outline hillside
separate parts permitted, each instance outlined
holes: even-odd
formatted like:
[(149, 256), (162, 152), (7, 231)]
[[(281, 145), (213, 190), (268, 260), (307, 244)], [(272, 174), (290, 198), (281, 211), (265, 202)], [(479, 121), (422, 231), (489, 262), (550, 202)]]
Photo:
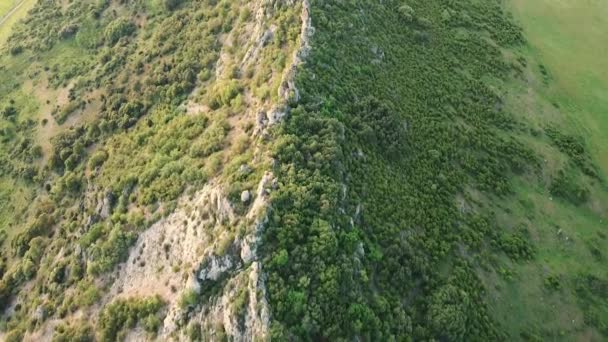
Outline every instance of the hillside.
[(602, 6), (591, 1), (569, 6), (542, 0), (532, 3), (516, 0), (465, 1), (177, 0), (119, 0), (25, 1), (0, 6), (0, 307), (0, 339), (8, 341), (140, 341), (145, 340), (224, 341), (282, 340), (599, 341), (608, 338), (608, 271), (603, 267), (608, 249), (608, 178), (606, 121), (608, 78), (602, 53), (590, 47), (603, 46), (608, 30)]

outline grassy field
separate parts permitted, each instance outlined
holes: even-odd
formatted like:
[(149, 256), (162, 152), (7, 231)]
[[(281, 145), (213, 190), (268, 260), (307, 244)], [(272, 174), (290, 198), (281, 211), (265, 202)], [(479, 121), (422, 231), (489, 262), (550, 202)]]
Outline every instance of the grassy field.
[(13, 24), (19, 20), (25, 17), (28, 11), (33, 7), (37, 0), (3, 0), (0, 4), (0, 46), (3, 45), (6, 40), (10, 34), (10, 30)]
[[(553, 197), (547, 189), (552, 176), (567, 164), (567, 159), (542, 138), (525, 138), (526, 143), (544, 158), (545, 168), (537, 183), (518, 182), (515, 187), (515, 196), (509, 200), (494, 202), (500, 225), (512, 225), (515, 217), (531, 227), (531, 238), (537, 250), (534, 261), (514, 263), (505, 258), (495, 261), (503, 267), (503, 274), (486, 274), (483, 280), (490, 291), (488, 298), (494, 315), (513, 339), (560, 341), (600, 341), (603, 337), (599, 332), (608, 320), (608, 309), (599, 299), (590, 300), (581, 294), (580, 285), (584, 275), (593, 275), (605, 279), (608, 275), (605, 265), (605, 251), (608, 247), (606, 232), (608, 228), (608, 192), (604, 183), (587, 184), (591, 191), (590, 200), (585, 205), (577, 206)], [(516, 20), (524, 30), (528, 45), (518, 52), (527, 58), (529, 67), (525, 74), (525, 82), (515, 82), (508, 92), (507, 101), (510, 111), (525, 119), (534, 129), (541, 131), (548, 126), (557, 127), (564, 133), (582, 136), (600, 170), (600, 178), (608, 179), (608, 61), (605, 57), (608, 52), (608, 2), (596, 0), (567, 1), (563, 0), (511, 0), (508, 5)]]
[(0, 21), (19, 1), (15, 0), (5, 0), (1, 2), (0, 3)]
[[(503, 274), (489, 273), (484, 275), (486, 285), (489, 290), (488, 300), (495, 316), (513, 339), (535, 336), (543, 340), (562, 341), (598, 341), (602, 339), (601, 335), (589, 326), (585, 319), (585, 308), (577, 294), (577, 285), (580, 275), (591, 274), (604, 278), (608, 276), (603, 257), (593, 254), (594, 248), (601, 250), (606, 246), (605, 235), (601, 232), (608, 228), (606, 217), (587, 207), (577, 207), (551, 197), (542, 189), (532, 187), (524, 182), (518, 182), (515, 187), (517, 200), (500, 204), (504, 211), (497, 217), (501, 225), (509, 226), (515, 219), (525, 222), (531, 227), (531, 239), (536, 248), (536, 255), (534, 260), (526, 262), (512, 262), (506, 258), (501, 258), (495, 261), (502, 266)], [(557, 279), (560, 285), (556, 288), (552, 288), (547, 285), (551, 279)]]
[(543, 61), (549, 72), (552, 81), (547, 89), (543, 89), (543, 95), (560, 106), (563, 112), (568, 114), (568, 119), (581, 134), (588, 137), (588, 141), (604, 175), (608, 175), (608, 111), (608, 39), (608, 2), (599, 0), (581, 0), (577, 1), (555, 0), (538, 0), (534, 1), (512, 0), (509, 4), (516, 19), (524, 29), (527, 38), (531, 46), (531, 53)]

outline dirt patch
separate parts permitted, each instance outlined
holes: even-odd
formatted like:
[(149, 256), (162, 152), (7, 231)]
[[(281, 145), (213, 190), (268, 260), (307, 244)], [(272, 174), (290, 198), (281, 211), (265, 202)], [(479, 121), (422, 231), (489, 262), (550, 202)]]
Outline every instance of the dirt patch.
[(68, 129), (94, 120), (99, 114), (101, 107), (101, 102), (100, 98), (103, 91), (97, 90), (86, 95), (83, 99), (87, 102), (84, 109), (80, 109), (73, 113), (61, 124), (58, 123), (53, 115), (53, 111), (57, 108), (61, 108), (67, 105), (70, 101), (69, 94), (75, 83), (74, 81), (70, 82), (68, 86), (57, 89), (52, 89), (49, 85), (45, 77), (42, 77), (42, 81), (34, 82), (30, 80), (24, 83), (23, 90), (26, 94), (30, 94), (38, 99), (40, 103), (40, 107), (38, 115), (38, 125), (36, 135), (36, 141), (42, 147), (43, 155), (41, 162), (42, 165), (46, 164), (52, 152), (52, 146), (51, 141), (53, 137)]

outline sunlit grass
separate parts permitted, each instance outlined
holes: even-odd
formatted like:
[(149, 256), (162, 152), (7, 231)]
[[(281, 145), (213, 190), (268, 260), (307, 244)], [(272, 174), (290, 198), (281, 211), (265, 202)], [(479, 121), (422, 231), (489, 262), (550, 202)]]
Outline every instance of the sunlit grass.
[[(11, 29), (14, 24), (21, 19), (25, 17), (28, 11), (33, 7), (37, 0), (24, 0), (21, 2), (14, 0), (2, 0), (0, 3), (0, 46), (4, 45), (10, 34)], [(12, 10), (15, 6), (20, 6), (13, 12)], [(8, 14), (8, 16), (4, 16)]]
[(13, 0), (4, 0), (0, 2), (0, 20), (12, 9), (17, 1)]
[(533, 53), (539, 57), (548, 68), (552, 81), (545, 93), (551, 100), (559, 104), (579, 132), (588, 138), (592, 150), (603, 172), (604, 176), (608, 175), (608, 114), (608, 52), (608, 2), (598, 0), (560, 1), (550, 0), (514, 0), (509, 3), (516, 18), (523, 27)]

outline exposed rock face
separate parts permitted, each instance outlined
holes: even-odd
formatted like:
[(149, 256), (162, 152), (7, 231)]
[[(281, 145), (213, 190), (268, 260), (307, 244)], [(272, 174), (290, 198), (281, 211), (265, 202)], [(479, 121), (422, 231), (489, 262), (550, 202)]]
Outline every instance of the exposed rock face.
[[(254, 337), (263, 337), (267, 335), (269, 318), (261, 265), (257, 260), (256, 248), (265, 219), (252, 220), (255, 216), (251, 210), (245, 218), (237, 217), (219, 185), (209, 184), (191, 199), (182, 200), (174, 213), (158, 222), (141, 234), (132, 251), (128, 261), (121, 266), (111, 289), (106, 298), (106, 302), (119, 298), (160, 295), (167, 304), (166, 316), (156, 340), (162, 341), (170, 339), (187, 340), (184, 329), (190, 322), (198, 322), (211, 335), (218, 326), (222, 326), (226, 334), (234, 341), (250, 341)], [(215, 286), (220, 286), (219, 294), (211, 296), (208, 300), (194, 308), (181, 308), (179, 302), (185, 292), (192, 290), (206, 297), (208, 289)], [(220, 248), (220, 242), (230, 237), (230, 226), (236, 226), (238, 222), (253, 222), (244, 237), (233, 240), (227, 248)], [(237, 308), (233, 303), (246, 290), (247, 305)], [(272, 181), (272, 174), (266, 174), (260, 183), (259, 193)], [(127, 340), (138, 341), (143, 335), (135, 331), (127, 335)], [(261, 196), (253, 202), (259, 207), (263, 206), (266, 196)]]
[[(268, 127), (280, 122), (288, 113), (286, 103), (299, 101), (300, 97), (299, 91), (295, 84), (295, 76), (298, 68), (304, 61), (310, 50), (310, 39), (314, 33), (314, 29), (312, 25), (312, 20), (310, 16), (310, 4), (309, 0), (302, 0), (301, 27), (299, 40), (299, 44), (294, 51), (290, 64), (286, 67), (282, 77), (281, 83), (278, 89), (278, 93), (280, 101), (275, 107), (266, 112), (259, 112), (257, 117), (254, 135), (258, 135), (266, 131)], [(252, 56), (257, 54), (259, 49), (254, 48), (245, 55), (242, 65), (246, 65), (246, 63), (252, 59)], [(294, 5), (299, 0), (285, 0), (284, 2), (290, 5)], [(261, 36), (260, 41), (264, 41), (263, 36)], [(256, 26), (257, 27), (264, 24), (263, 23)]]
[(107, 191), (103, 197), (102, 201), (100, 201), (100, 205), (98, 208), (98, 215), (103, 219), (109, 217), (111, 213), (111, 209), (114, 203), (114, 196), (112, 192), (111, 191)]
[(269, 113), (268, 122), (269, 125), (273, 125), (279, 122), (284, 118), (287, 113), (284, 110), (276, 109)]
[(252, 171), (252, 170), (248, 165), (244, 164), (240, 166), (239, 171), (241, 174), (246, 175), (250, 174)]
[(196, 270), (206, 252), (213, 247), (213, 234), (221, 234), (225, 224), (229, 224), (235, 221), (234, 213), (229, 203), (218, 186), (208, 185), (195, 195), (192, 201), (185, 200), (181, 202), (178, 209), (168, 217), (160, 220), (140, 235), (135, 245), (132, 249), (128, 260), (120, 269), (110, 292), (110, 297), (118, 296), (159, 295), (165, 299), (174, 300), (177, 294), (171, 288), (181, 288), (187, 283), (189, 274)]
[(200, 282), (213, 281), (217, 281), (220, 277), (228, 272), (233, 270), (236, 265), (237, 265), (238, 261), (233, 260), (233, 256), (230, 254), (221, 256), (213, 255), (208, 257), (201, 265), (201, 269), (198, 273), (198, 279)]
[(314, 29), (312, 25), (312, 20), (310, 16), (310, 5), (309, 0), (303, 0), (302, 5), (302, 10), (301, 19), (302, 23), (299, 47), (294, 52), (293, 61), (290, 67), (286, 69), (281, 85), (279, 88), (279, 97), (288, 100), (292, 96), (293, 96), (292, 100), (296, 102), (300, 100), (299, 92), (295, 85), (295, 75), (298, 67), (304, 60), (308, 54), (310, 49), (310, 38), (314, 33)]
[[(162, 341), (170, 339), (187, 340), (184, 329), (187, 325), (197, 321), (211, 337), (219, 326), (232, 341), (250, 341), (255, 337), (264, 339), (267, 335), (270, 317), (261, 265), (258, 260), (257, 249), (267, 219), (268, 195), (276, 181), (271, 172), (267, 172), (262, 178), (256, 191), (256, 196), (244, 218), (236, 215), (221, 186), (214, 184), (207, 185), (190, 199), (186, 198), (181, 201), (174, 213), (156, 223), (140, 235), (128, 259), (117, 271), (114, 282), (104, 302), (109, 302), (114, 299), (158, 295), (167, 303), (166, 315), (156, 340)], [(194, 308), (182, 308), (179, 301), (187, 291), (196, 291), (201, 297), (212, 296)], [(246, 234), (231, 241), (227, 247), (221, 247), (226, 240), (230, 241), (230, 227), (234, 227), (240, 223), (247, 224)], [(149, 339), (142, 331), (135, 330), (127, 335), (127, 340), (136, 341)], [(210, 295), (209, 289), (219, 287), (219, 291)], [(243, 303), (241, 307), (236, 307), (237, 297)]]
[[(196, 324), (201, 326), (206, 340), (217, 340), (221, 330), (232, 341), (267, 340), (269, 335), (270, 313), (268, 305), (262, 264), (258, 257), (257, 251), (267, 219), (269, 194), (279, 185), (277, 180), (269, 170), (264, 174), (256, 189), (242, 191), (240, 201), (247, 204), (247, 213), (237, 214), (226, 196), (224, 186), (217, 181), (212, 181), (193, 196), (181, 200), (173, 213), (159, 221), (140, 235), (127, 261), (117, 269), (112, 287), (104, 299), (104, 303), (120, 298), (160, 295), (167, 304), (165, 317), (156, 339), (160, 341), (172, 340), (187, 341), (186, 330), (189, 325)], [(261, 107), (247, 109), (256, 124), (252, 136), (267, 135), (267, 129), (287, 116), (286, 101), (299, 100), (299, 94), (294, 82), (297, 66), (302, 63), (309, 50), (309, 38), (313, 31), (310, 20), (308, 0), (303, 0), (302, 5), (302, 26), (300, 39), (291, 61), (285, 69), (279, 89), (280, 101), (271, 107)], [(255, 2), (255, 24), (252, 35), (253, 42), (243, 58), (241, 68), (256, 62), (261, 51), (274, 34), (276, 28), (265, 24), (274, 3), (281, 1), (295, 6), (299, 0), (261, 0)], [(189, 290), (199, 294), (201, 301), (194, 307), (181, 308), (179, 301)], [(135, 341), (150, 339), (143, 331), (135, 330), (127, 335), (126, 340)], [(259, 166), (254, 160), (249, 164), (243, 164), (238, 170), (243, 174), (248, 174)], [(99, 208), (110, 214), (111, 202), (102, 202)], [(244, 233), (234, 234), (238, 227), (244, 227)]]

